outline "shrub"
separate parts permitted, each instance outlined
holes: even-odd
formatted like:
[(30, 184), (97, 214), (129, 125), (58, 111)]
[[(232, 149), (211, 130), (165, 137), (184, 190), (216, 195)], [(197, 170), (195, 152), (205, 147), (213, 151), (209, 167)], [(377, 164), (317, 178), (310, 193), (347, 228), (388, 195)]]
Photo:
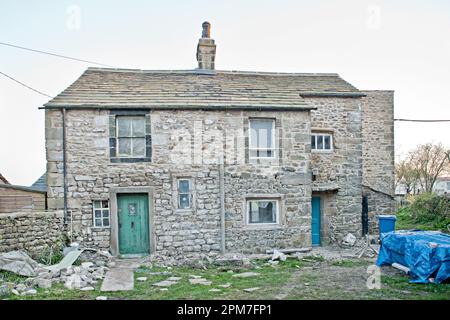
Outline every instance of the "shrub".
[(409, 208), (412, 220), (416, 223), (432, 223), (436, 228), (445, 229), (450, 222), (449, 204), (449, 200), (442, 196), (437, 195), (432, 193), (425, 193), (415, 196)]

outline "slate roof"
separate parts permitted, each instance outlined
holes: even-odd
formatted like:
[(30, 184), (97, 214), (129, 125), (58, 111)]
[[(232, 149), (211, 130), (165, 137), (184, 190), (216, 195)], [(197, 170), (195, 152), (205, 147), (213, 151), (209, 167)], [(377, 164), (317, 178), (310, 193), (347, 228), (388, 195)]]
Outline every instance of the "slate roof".
[(0, 184), (10, 184), (6, 178), (0, 173)]
[(41, 177), (32, 184), (29, 188), (34, 190), (39, 191), (47, 192), (46, 175), (46, 173), (44, 173)]
[(44, 105), (47, 108), (71, 107), (76, 108), (119, 108), (188, 109), (192, 108), (213, 109), (252, 108), (263, 109), (267, 108), (278, 109), (311, 109), (299, 94), (325, 96), (360, 96), (364, 94), (335, 74), (295, 73), (282, 73), (204, 70), (161, 71), (97, 68), (88, 68), (77, 80), (60, 94)]

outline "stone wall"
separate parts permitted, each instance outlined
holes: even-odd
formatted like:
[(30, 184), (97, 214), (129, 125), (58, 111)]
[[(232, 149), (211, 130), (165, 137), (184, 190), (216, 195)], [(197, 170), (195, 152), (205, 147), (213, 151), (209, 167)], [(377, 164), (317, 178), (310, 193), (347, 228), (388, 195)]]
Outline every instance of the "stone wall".
[(64, 240), (63, 211), (55, 211), (53, 212), (22, 212), (3, 214), (0, 215), (0, 252), (7, 252), (13, 250), (24, 250), (33, 255), (38, 255), (45, 248), (54, 245), (61, 244)]
[(368, 196), (369, 214), (369, 229), (372, 234), (377, 234), (378, 221), (377, 216), (381, 214), (395, 214), (394, 185), (394, 171), (395, 167), (394, 142), (394, 91), (363, 91), (367, 96), (361, 99), (363, 114), (362, 120), (363, 148), (363, 193)]
[[(70, 110), (66, 113), (68, 205), (73, 224), (74, 240), (105, 249), (109, 248), (111, 236), (109, 228), (93, 228), (92, 200), (110, 200), (110, 190), (124, 187), (149, 187), (153, 188), (152, 213), (153, 244), (157, 253), (164, 255), (189, 256), (201, 254), (218, 254), (220, 247), (220, 213), (219, 168), (217, 161), (222, 149), (225, 160), (225, 200), (227, 249), (234, 251), (248, 251), (263, 250), (275, 247), (290, 247), (310, 244), (310, 200), (311, 192), (309, 176), (310, 122), (310, 112), (176, 111), (151, 111), (152, 162), (124, 163), (111, 163), (109, 156), (109, 112), (104, 110)], [(48, 203), (50, 208), (63, 208), (62, 144), (61, 112), (56, 110), (46, 110), (46, 124), (48, 184)], [(256, 162), (248, 159), (248, 120), (252, 117), (275, 118), (277, 159)], [(279, 200), (282, 210), (280, 224), (272, 227), (248, 227), (245, 222), (245, 198), (256, 195), (274, 197)], [(193, 186), (193, 209), (179, 210), (176, 206), (176, 180), (181, 177), (191, 179)], [(192, 146), (201, 153), (189, 153)]]
[(311, 152), (311, 167), (318, 169), (318, 174), (312, 185), (312, 191), (321, 196), (322, 210), (321, 233), (323, 243), (339, 241), (349, 232), (359, 237), (362, 227), (361, 216), (361, 210), (362, 152), (361, 117), (360, 100), (352, 98), (307, 98), (308, 103), (318, 109), (311, 111), (311, 120), (312, 132), (318, 132), (331, 133), (333, 137), (333, 150), (329, 152)]

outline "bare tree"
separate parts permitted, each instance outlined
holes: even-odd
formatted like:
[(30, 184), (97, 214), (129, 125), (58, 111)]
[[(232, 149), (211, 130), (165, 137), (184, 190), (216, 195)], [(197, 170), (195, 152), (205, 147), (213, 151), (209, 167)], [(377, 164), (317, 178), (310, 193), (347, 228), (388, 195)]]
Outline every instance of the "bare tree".
[(419, 174), (418, 172), (411, 162), (409, 158), (398, 162), (395, 166), (395, 180), (396, 186), (400, 184), (404, 185), (406, 189), (406, 194), (410, 194), (416, 192), (419, 181)]
[(450, 150), (448, 150), (441, 144), (435, 144), (427, 143), (429, 144), (420, 145), (414, 150), (409, 153), (408, 161), (416, 171), (418, 175), (420, 185), (425, 192), (432, 192), (436, 179), (442, 174), (450, 172)]

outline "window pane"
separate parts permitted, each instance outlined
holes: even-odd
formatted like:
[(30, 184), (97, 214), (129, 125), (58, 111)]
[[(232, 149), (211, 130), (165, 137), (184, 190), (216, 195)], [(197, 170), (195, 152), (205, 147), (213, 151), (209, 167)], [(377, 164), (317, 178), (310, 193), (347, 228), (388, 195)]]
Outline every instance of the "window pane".
[(104, 218), (103, 221), (103, 225), (104, 227), (108, 227), (109, 225), (109, 218)]
[(108, 201), (106, 200), (102, 200), (101, 204), (102, 202), (102, 208), (108, 208)]
[(102, 215), (101, 210), (95, 210), (95, 218), (100, 218), (101, 216)]
[(179, 208), (183, 209), (190, 208), (190, 203), (189, 194), (180, 194), (179, 197)]
[(126, 137), (130, 137), (131, 135), (131, 121), (130, 117), (117, 117), (118, 136), (121, 137), (125, 136)]
[(102, 220), (100, 219), (95, 219), (95, 227), (102, 227)]
[(250, 120), (251, 138), (251, 148), (273, 148), (272, 133), (273, 124), (273, 120)]
[(145, 135), (145, 119), (144, 117), (140, 117), (138, 118), (134, 118), (132, 121), (132, 135), (135, 137), (144, 137)]
[(94, 208), (100, 208), (101, 206), (100, 205), (100, 201), (94, 201)]
[(103, 218), (109, 218), (109, 210), (103, 210), (103, 213), (102, 214)]
[(119, 155), (122, 155), (131, 156), (131, 138), (120, 138), (118, 141), (118, 147)]
[(316, 141), (316, 137), (317, 136), (313, 135), (311, 137), (311, 149), (316, 149), (316, 143), (315, 139)]
[(179, 192), (182, 193), (189, 193), (189, 181), (187, 180), (179, 180)]
[(138, 157), (145, 157), (145, 152), (146, 142), (145, 138), (133, 138), (133, 143), (132, 141), (133, 149), (133, 156)]
[(330, 150), (331, 149), (330, 140), (330, 136), (324, 136), (324, 149)]
[(318, 150), (322, 150), (323, 148), (323, 137), (322, 135), (318, 135), (317, 138), (317, 148)]
[(276, 223), (276, 210), (277, 201), (263, 201), (249, 201), (249, 223)]

